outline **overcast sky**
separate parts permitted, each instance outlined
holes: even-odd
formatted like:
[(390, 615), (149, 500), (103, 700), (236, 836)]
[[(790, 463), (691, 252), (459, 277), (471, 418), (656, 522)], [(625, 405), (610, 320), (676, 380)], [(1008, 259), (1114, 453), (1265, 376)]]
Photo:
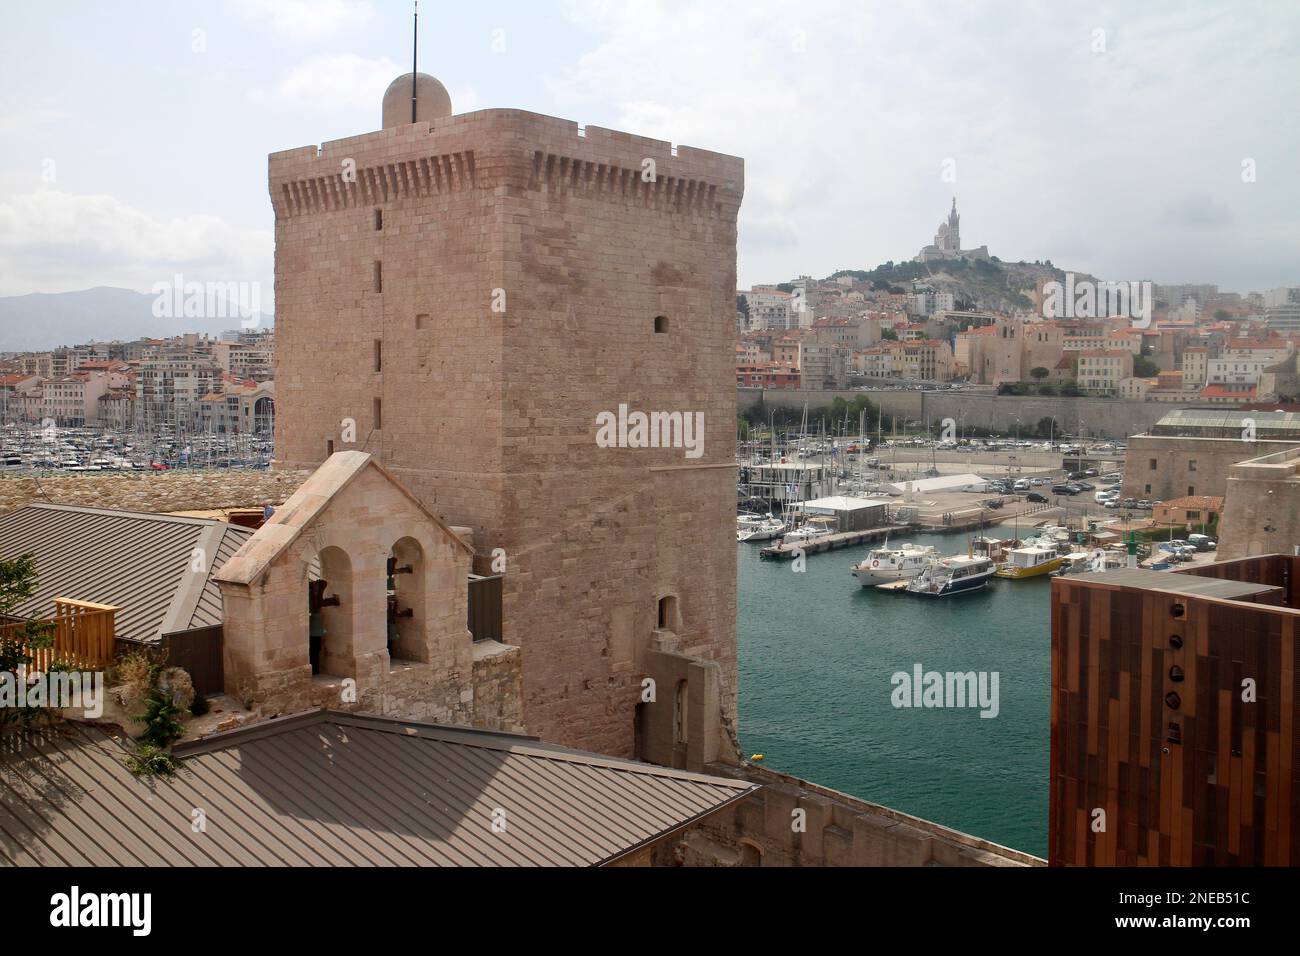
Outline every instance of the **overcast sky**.
[[(520, 108), (743, 156), (747, 164), (738, 267), (741, 286), (909, 258), (930, 239), (956, 194), (965, 246), (985, 245), (1003, 259), (1041, 259), (1113, 280), (1200, 281), (1243, 292), (1300, 283), (1300, 4), (1293, 2), (996, 3), (722, 0), (619, 2), (615, 0), (446, 3), (422, 2), (420, 64), (449, 87), (456, 112), (498, 107)], [(111, 285), (146, 290), (180, 272), (189, 280), (260, 281), (271, 290), (274, 224), (265, 181), (267, 153), (377, 129), (382, 91), (410, 62), (410, 3), (405, 0), (213, 0), (206, 2), (10, 2), (0, 34), (0, 296)]]

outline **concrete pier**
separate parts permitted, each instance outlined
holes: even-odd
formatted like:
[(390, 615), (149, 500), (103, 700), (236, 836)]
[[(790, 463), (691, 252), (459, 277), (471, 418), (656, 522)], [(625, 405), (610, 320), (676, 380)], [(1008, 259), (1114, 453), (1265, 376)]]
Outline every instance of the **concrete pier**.
[(895, 524), (871, 529), (833, 533), (809, 540), (803, 540), (787, 543), (783, 542), (765, 547), (760, 551), (760, 557), (765, 559), (782, 560), (793, 559), (797, 553), (808, 555), (850, 547), (882, 538), (892, 533), (904, 533), (916, 530), (916, 525), (906, 524)]

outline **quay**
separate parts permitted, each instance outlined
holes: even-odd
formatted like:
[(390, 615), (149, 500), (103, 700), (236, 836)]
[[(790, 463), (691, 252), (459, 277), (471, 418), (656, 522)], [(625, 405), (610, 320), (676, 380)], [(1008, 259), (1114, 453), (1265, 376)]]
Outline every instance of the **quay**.
[(851, 547), (895, 533), (904, 533), (916, 530), (916, 524), (893, 524), (874, 528), (831, 533), (814, 539), (780, 543), (761, 548), (760, 558), (774, 560), (790, 560), (800, 553), (807, 555)]

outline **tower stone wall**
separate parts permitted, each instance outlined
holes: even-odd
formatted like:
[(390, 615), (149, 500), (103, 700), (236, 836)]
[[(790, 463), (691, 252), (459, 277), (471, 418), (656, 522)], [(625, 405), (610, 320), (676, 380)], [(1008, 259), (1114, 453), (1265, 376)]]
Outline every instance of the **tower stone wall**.
[[(616, 755), (632, 755), (643, 681), (663, 654), (688, 656), (718, 668), (722, 717), (735, 717), (734, 381), (733, 355), (736, 219), (744, 189), (741, 159), (519, 111), (489, 110), (403, 126), (270, 156), (270, 192), (276, 215), (277, 468), (314, 468), (333, 450), (366, 450), (447, 523), (473, 528), (478, 570), (487, 572), (494, 552), (505, 564), (503, 641), (521, 647), (527, 730), (549, 740)], [(600, 447), (596, 417), (617, 413), (703, 414), (701, 454), (680, 447)], [(651, 707), (672, 707), (673, 689), (661, 686)]]

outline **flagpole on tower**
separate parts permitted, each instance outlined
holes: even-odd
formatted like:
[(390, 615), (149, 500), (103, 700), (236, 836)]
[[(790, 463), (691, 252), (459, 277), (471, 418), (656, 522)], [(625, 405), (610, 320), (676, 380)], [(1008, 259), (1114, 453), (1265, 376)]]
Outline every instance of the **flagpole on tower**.
[(418, 41), (418, 0), (414, 0), (413, 56), (411, 98), (411, 123), (417, 122), (417, 63)]

